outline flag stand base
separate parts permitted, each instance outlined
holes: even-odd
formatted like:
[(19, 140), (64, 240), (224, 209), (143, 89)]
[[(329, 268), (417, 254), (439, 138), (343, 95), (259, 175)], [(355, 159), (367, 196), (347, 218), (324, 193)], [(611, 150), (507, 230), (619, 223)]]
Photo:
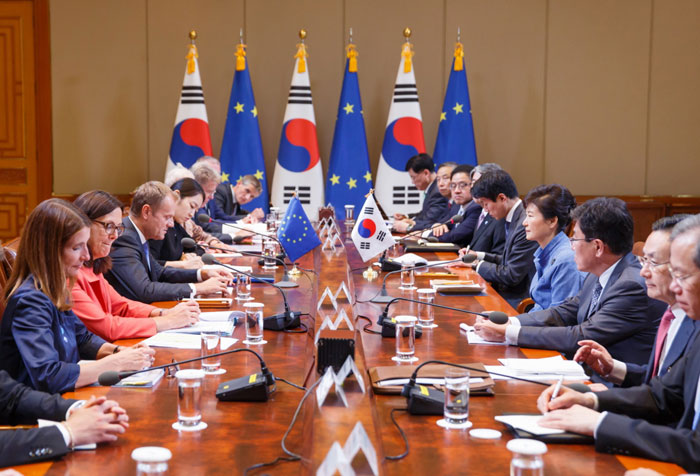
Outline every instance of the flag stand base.
[(371, 281), (372, 280), (377, 278), (378, 274), (376, 270), (375, 271), (371, 265), (370, 265), (362, 274), (364, 278)]
[(295, 262), (293, 267), (288, 273), (289, 276), (294, 278), (298, 277), (302, 275), (302, 273), (297, 267), (297, 262), (296, 264)]

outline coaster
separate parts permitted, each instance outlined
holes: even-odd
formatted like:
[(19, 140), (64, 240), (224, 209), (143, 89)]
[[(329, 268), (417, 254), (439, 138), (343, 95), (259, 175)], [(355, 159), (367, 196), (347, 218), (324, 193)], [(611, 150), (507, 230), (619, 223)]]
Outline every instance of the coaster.
[(252, 342), (246, 339), (242, 341), (243, 344), (250, 345), (260, 345), (268, 343), (269, 342), (265, 340), (261, 340), (256, 342)]
[(205, 375), (219, 375), (224, 374), (226, 373), (226, 369), (220, 368), (214, 371), (209, 371), (205, 370)]
[(418, 358), (414, 356), (410, 358), (401, 358), (397, 356), (393, 356), (391, 359), (396, 362), (407, 363), (417, 362), (419, 360)]
[(200, 421), (200, 423), (194, 426), (189, 426), (181, 425), (180, 422), (175, 422), (172, 424), (172, 428), (179, 431), (192, 432), (200, 431), (206, 429), (208, 426), (206, 422)]
[(492, 429), (474, 429), (469, 432), (471, 437), (479, 439), (497, 439), (501, 438), (502, 434), (500, 431)]
[(420, 327), (423, 329), (431, 329), (439, 327), (437, 326), (439, 325), (435, 324), (424, 325), (419, 322), (415, 325), (418, 327)]
[(404, 291), (412, 291), (417, 289), (417, 287), (413, 286), (407, 287), (399, 286), (398, 289)]
[(238, 301), (252, 301), (254, 297), (250, 296), (246, 298), (242, 298), (238, 296), (237, 295), (235, 299)]
[(449, 423), (444, 419), (441, 419), (436, 422), (438, 426), (439, 426), (446, 429), (467, 429), (471, 427), (472, 427), (473, 423), (472, 422), (467, 420), (467, 421), (461, 424), (457, 424)]

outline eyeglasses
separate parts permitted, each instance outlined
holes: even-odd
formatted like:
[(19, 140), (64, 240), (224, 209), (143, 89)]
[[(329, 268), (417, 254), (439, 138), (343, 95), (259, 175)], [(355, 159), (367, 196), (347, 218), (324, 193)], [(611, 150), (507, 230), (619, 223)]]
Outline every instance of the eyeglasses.
[(572, 245), (573, 244), (576, 242), (582, 241), (589, 242), (593, 241), (593, 238), (576, 238), (570, 237), (569, 239)]
[(125, 229), (125, 225), (121, 224), (116, 225), (112, 223), (106, 223), (101, 221), (95, 220), (91, 220), (95, 223), (102, 225), (105, 231), (108, 235), (117, 234), (117, 236), (121, 236)]
[(637, 258), (642, 267), (648, 266), (652, 271), (657, 271), (660, 266), (668, 265), (670, 263), (668, 262), (658, 263), (649, 258), (648, 258), (644, 256), (637, 256)]
[(461, 183), (451, 183), (450, 185), (450, 189), (453, 190), (457, 189), (464, 190), (470, 187), (471, 187), (471, 183), (463, 182), (459, 182)]
[(698, 271), (681, 275), (676, 271), (673, 270), (670, 264), (668, 266), (668, 270), (671, 275), (673, 280), (674, 280), (681, 286), (683, 286), (685, 281), (689, 278), (699, 273), (700, 273), (700, 271)]

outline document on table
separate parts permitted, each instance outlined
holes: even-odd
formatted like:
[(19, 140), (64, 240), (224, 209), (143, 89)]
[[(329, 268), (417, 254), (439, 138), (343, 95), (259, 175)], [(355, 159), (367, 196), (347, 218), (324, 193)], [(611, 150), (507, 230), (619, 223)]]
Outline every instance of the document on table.
[(500, 363), (522, 375), (552, 374), (568, 376), (576, 376), (587, 379), (582, 367), (576, 362), (572, 360), (567, 360), (560, 356), (536, 359), (519, 358), (504, 358), (498, 359)]
[(506, 342), (496, 342), (488, 341), (479, 336), (476, 332), (473, 326), (471, 326), (465, 323), (460, 323), (460, 328), (465, 334), (470, 345), (471, 344), (499, 345), (506, 345)]
[[(445, 385), (444, 378), (424, 377), (418, 377), (415, 382), (420, 385)], [(394, 379), (389, 379), (378, 382), (378, 386), (385, 387), (405, 385), (409, 382), (410, 378), (398, 378)], [(469, 380), (470, 384), (474, 384), (483, 383), (484, 379), (480, 377), (474, 377)]]
[(231, 335), (233, 332), (233, 322), (228, 321), (207, 321), (201, 320), (192, 326), (162, 331), (164, 333), (200, 334), (202, 332), (220, 332), (224, 335)]
[[(199, 335), (195, 334), (161, 332), (143, 341), (147, 345), (154, 347), (162, 347), (197, 350), (201, 348), (201, 339)], [(221, 337), (221, 351), (226, 350), (238, 341), (238, 339), (230, 337)]]
[(223, 253), (217, 253), (213, 254), (214, 257), (218, 259), (227, 258), (233, 258), (242, 257), (243, 255), (239, 253), (235, 252), (225, 252)]
[(563, 430), (544, 427), (537, 424), (542, 417), (542, 415), (502, 415), (500, 416), (495, 416), (494, 419), (518, 430), (522, 430), (534, 435), (541, 436), (546, 435), (561, 434), (566, 432)]
[(213, 311), (211, 312), (201, 312), (199, 316), (200, 321), (213, 322), (228, 322), (232, 320), (237, 317), (243, 317), (246, 315), (241, 311)]
[(252, 267), (248, 266), (242, 266), (230, 265), (224, 266), (216, 264), (212, 264), (210, 265), (204, 265), (201, 269), (210, 270), (214, 270), (214, 269), (218, 270), (229, 271), (229, 272), (233, 270), (238, 271), (245, 273), (252, 273)]

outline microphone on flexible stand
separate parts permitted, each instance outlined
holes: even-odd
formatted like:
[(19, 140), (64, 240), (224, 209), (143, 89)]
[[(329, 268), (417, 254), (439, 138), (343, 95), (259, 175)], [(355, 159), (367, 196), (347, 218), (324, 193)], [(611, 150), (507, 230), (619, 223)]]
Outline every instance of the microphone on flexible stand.
[[(388, 272), (384, 276), (380, 293), (369, 301), (375, 303), (388, 303), (394, 299), (394, 297), (388, 294), (386, 287), (386, 281), (389, 276), (405, 270), (399, 269), (397, 270)], [(443, 266), (449, 263), (462, 261), (466, 263), (474, 260), (466, 257), (473, 256), (468, 254), (464, 256), (456, 259), (428, 265), (428, 264), (414, 266), (406, 270), (412, 270), (424, 268)], [(472, 260), (467, 262), (466, 259)]]
[[(288, 268), (283, 259), (275, 257), (275, 261), (281, 263), (284, 268), (283, 276), (281, 281), (274, 283), (276, 285), (281, 288), (288, 288), (299, 287), (298, 283), (290, 280), (288, 273)], [(202, 246), (211, 249), (222, 251), (228, 251), (226, 249), (205, 244), (199, 245), (190, 237), (183, 237), (181, 241), (184, 250), (192, 250), (199, 246)], [(241, 251), (237, 251), (238, 253), (249, 256), (259, 257), (259, 255)]]
[(280, 253), (278, 257), (284, 258), (285, 256), (284, 248), (280, 240), (275, 236), (262, 233), (258, 232), (226, 222), (218, 220), (213, 219), (206, 213), (202, 212), (197, 215), (197, 221), (201, 224), (205, 224), (213, 222), (219, 224), (226, 225), (236, 229), (244, 231), (266, 238), (272, 239), (277, 242), (280, 246)]
[(270, 393), (275, 390), (276, 380), (260, 355), (256, 352), (247, 348), (238, 348), (204, 356), (135, 371), (108, 371), (101, 373), (98, 377), (98, 383), (103, 386), (111, 386), (117, 384), (123, 379), (139, 373), (178, 366), (187, 363), (244, 351), (254, 354), (260, 362), (261, 373), (255, 375), (255, 381), (252, 376), (247, 376), (222, 383), (217, 390), (216, 395), (222, 401), (267, 401)]
[(449, 219), (444, 222), (435, 224), (425, 229), (415, 231), (408, 234), (398, 240), (400, 242), (420, 235), (427, 230), (431, 230), (440, 226), (444, 225), (455, 224), (460, 224), (464, 219), (464, 215), (456, 214)]
[[(407, 398), (407, 408), (409, 413), (421, 415), (443, 415), (444, 411), (444, 403), (445, 395), (443, 391), (428, 387), (422, 386), (416, 387), (417, 374), (422, 367), (429, 364), (441, 364), (473, 371), (484, 372), (484, 370), (464, 365), (438, 360), (431, 360), (422, 363), (416, 367), (407, 384), (404, 385), (402, 390), (401, 395)], [(488, 374), (510, 378), (539, 385), (549, 386), (549, 383), (499, 373), (490, 371), (487, 371)], [(591, 392), (591, 390), (587, 385), (579, 383), (572, 383), (564, 385), (574, 390), (583, 393)]]
[[(264, 318), (264, 329), (279, 331), (296, 328), (301, 326), (300, 312), (290, 310), (285, 292), (280, 286), (264, 281), (260, 281), (263, 283), (273, 287), (279, 291), (283, 297), (284, 307), (284, 312), (279, 314)], [(216, 264), (230, 269), (238, 273), (246, 275), (252, 278), (257, 278), (251, 274), (241, 271), (232, 266), (222, 263), (214, 258), (211, 254), (205, 253), (202, 257), (204, 264)]]

